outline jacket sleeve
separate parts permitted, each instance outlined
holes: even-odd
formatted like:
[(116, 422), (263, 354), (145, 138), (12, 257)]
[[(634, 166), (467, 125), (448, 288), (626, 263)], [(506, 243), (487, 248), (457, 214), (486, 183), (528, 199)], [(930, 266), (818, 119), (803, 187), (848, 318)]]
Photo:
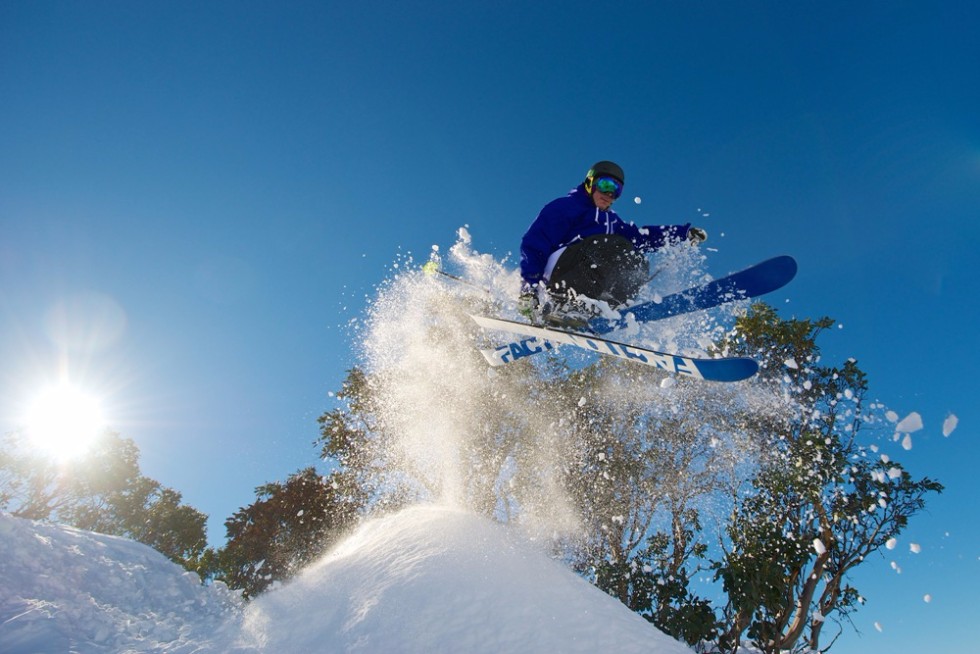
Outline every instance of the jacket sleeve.
[(686, 240), (691, 224), (676, 225), (646, 226), (638, 227), (632, 223), (628, 223), (619, 218), (614, 231), (630, 239), (640, 251), (654, 251), (662, 248), (669, 244)]
[(560, 199), (546, 205), (541, 211), (522, 238), (521, 247), (521, 276), (524, 284), (535, 284), (542, 279), (549, 256), (560, 247), (562, 238), (567, 230), (568, 217), (566, 216), (565, 205)]

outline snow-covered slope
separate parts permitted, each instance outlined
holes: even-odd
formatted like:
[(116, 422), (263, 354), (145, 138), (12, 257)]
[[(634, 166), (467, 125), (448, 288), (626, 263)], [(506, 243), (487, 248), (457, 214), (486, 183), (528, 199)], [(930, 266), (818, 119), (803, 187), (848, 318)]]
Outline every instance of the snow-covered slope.
[(204, 588), (195, 574), (186, 572), (153, 549), (129, 540), (0, 515), (0, 652), (7, 654), (42, 654), (134, 652), (184, 653), (225, 652), (221, 647), (201, 647), (236, 635), (240, 604), (223, 586)]
[[(266, 651), (457, 652), (655, 652), (661, 654), (690, 654), (690, 650), (665, 636), (640, 617), (513, 535), (504, 527), (465, 512), (435, 507), (416, 507), (366, 525), (332, 553), (308, 569), (294, 583), (258, 599), (248, 610), (244, 633), (263, 643)], [(331, 634), (332, 641), (324, 642), (324, 634)]]
[(691, 650), (664, 635), (614, 600), (550, 559), (507, 528), (466, 512), (442, 507), (417, 507), (369, 523), (290, 583), (264, 595), (243, 609), (225, 589), (199, 586), (196, 579), (145, 546), (121, 539), (0, 516), (0, 651), (6, 654), (142, 652), (175, 653), (444, 652), (643, 652), (657, 654), (689, 654)]

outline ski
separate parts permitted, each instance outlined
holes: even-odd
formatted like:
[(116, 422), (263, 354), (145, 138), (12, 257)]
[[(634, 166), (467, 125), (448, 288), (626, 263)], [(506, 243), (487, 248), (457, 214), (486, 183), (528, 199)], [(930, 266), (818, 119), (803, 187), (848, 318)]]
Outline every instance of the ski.
[(711, 308), (732, 302), (755, 297), (777, 290), (790, 282), (797, 274), (797, 263), (791, 256), (783, 255), (766, 260), (745, 269), (667, 296), (658, 301), (645, 302), (625, 309), (621, 318), (612, 320), (600, 317), (589, 320), (589, 330), (599, 334), (604, 334), (627, 326), (630, 314), (638, 322), (648, 322)]
[(498, 366), (554, 348), (553, 343), (570, 344), (586, 350), (625, 359), (674, 373), (708, 381), (733, 382), (749, 378), (758, 372), (758, 364), (752, 358), (695, 358), (660, 352), (603, 338), (552, 328), (539, 327), (515, 321), (470, 315), (482, 328), (502, 330), (528, 337), (515, 342), (481, 352), (492, 366)]
[[(650, 322), (688, 313), (712, 308), (728, 303), (760, 296), (783, 287), (795, 277), (797, 270), (797, 263), (790, 255), (775, 257), (723, 277), (664, 297), (658, 302), (645, 302), (623, 310), (621, 318), (615, 319), (597, 317), (590, 320), (585, 330), (599, 336), (627, 326), (631, 315), (638, 323)], [(529, 347), (524, 341), (515, 341), (501, 347), (509, 347), (517, 353)], [(539, 348), (532, 354), (551, 349), (550, 343), (545, 342), (534, 346)], [(509, 356), (505, 362), (512, 360)]]

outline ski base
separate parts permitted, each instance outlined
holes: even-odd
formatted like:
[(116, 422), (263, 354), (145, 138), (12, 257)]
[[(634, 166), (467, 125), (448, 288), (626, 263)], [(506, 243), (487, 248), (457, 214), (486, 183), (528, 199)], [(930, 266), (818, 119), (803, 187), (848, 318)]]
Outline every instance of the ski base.
[[(775, 257), (715, 280), (667, 296), (656, 302), (646, 302), (623, 310), (623, 318), (612, 320), (600, 317), (591, 319), (586, 330), (597, 335), (608, 333), (627, 326), (631, 320), (641, 323), (645, 323), (712, 308), (732, 302), (753, 298), (777, 290), (790, 282), (797, 274), (797, 263), (791, 256), (783, 255)], [(503, 346), (517, 353), (529, 352), (526, 356), (550, 349), (550, 344), (527, 344), (522, 341), (516, 341)], [(514, 356), (511, 360), (522, 357)]]
[(637, 322), (644, 323), (716, 307), (724, 304), (757, 297), (781, 288), (790, 282), (797, 274), (797, 263), (791, 256), (781, 255), (764, 261), (745, 269), (677, 293), (670, 294), (655, 302), (646, 302), (623, 310), (624, 316), (616, 321), (598, 317), (589, 321), (589, 330), (599, 335), (627, 327), (630, 317)]
[(539, 327), (519, 322), (473, 315), (474, 321), (482, 327), (519, 334), (528, 337), (496, 348), (480, 351), (492, 366), (498, 366), (545, 351), (553, 349), (555, 343), (574, 345), (582, 349), (631, 361), (667, 371), (676, 374), (709, 381), (732, 382), (744, 380), (756, 374), (758, 370), (758, 363), (750, 358), (718, 358), (714, 359), (686, 357), (617, 342), (605, 338), (552, 328)]

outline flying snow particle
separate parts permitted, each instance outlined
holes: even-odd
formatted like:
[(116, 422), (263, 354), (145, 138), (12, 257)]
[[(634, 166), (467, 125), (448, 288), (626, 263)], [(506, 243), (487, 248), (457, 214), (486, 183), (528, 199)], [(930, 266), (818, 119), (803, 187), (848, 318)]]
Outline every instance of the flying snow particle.
[(638, 196), (637, 196), (635, 197), (634, 198), (634, 203), (638, 205), (642, 203), (642, 198)]
[(912, 449), (912, 440), (910, 434), (906, 434), (902, 441), (902, 445), (903, 449), (907, 450), (907, 451)]
[(897, 544), (897, 539), (893, 537), (891, 538), (890, 538), (886, 541), (885, 545), (887, 549), (891, 550), (895, 548)]
[(784, 361), (784, 365), (788, 368), (795, 370), (797, 370), (799, 367), (796, 361), (793, 358), (789, 358)]
[(925, 594), (923, 598), (923, 601), (927, 603), (929, 603), (932, 601), (932, 597), (931, 594)]
[(578, 404), (579, 407), (584, 407), (586, 403), (586, 397), (584, 396), (582, 396), (579, 401)]
[(921, 552), (921, 547), (922, 546), (917, 543), (910, 543), (910, 551), (913, 553), (917, 554)]
[(818, 555), (822, 555), (827, 551), (825, 546), (820, 538), (815, 538), (813, 541), (813, 549)]
[(885, 413), (887, 420), (894, 423), (898, 421), (898, 414), (893, 411), (890, 410)]
[(888, 477), (892, 479), (901, 478), (902, 472), (898, 467), (891, 467), (887, 472)]
[(942, 431), (944, 437), (948, 437), (956, 428), (958, 424), (958, 418), (955, 414), (950, 414), (944, 421)]
[(923, 428), (922, 418), (918, 412), (912, 412), (896, 425), (896, 431), (904, 433), (912, 433)]
[(882, 626), (878, 621), (874, 622), (874, 627), (878, 632), (882, 632), (883, 630)]

